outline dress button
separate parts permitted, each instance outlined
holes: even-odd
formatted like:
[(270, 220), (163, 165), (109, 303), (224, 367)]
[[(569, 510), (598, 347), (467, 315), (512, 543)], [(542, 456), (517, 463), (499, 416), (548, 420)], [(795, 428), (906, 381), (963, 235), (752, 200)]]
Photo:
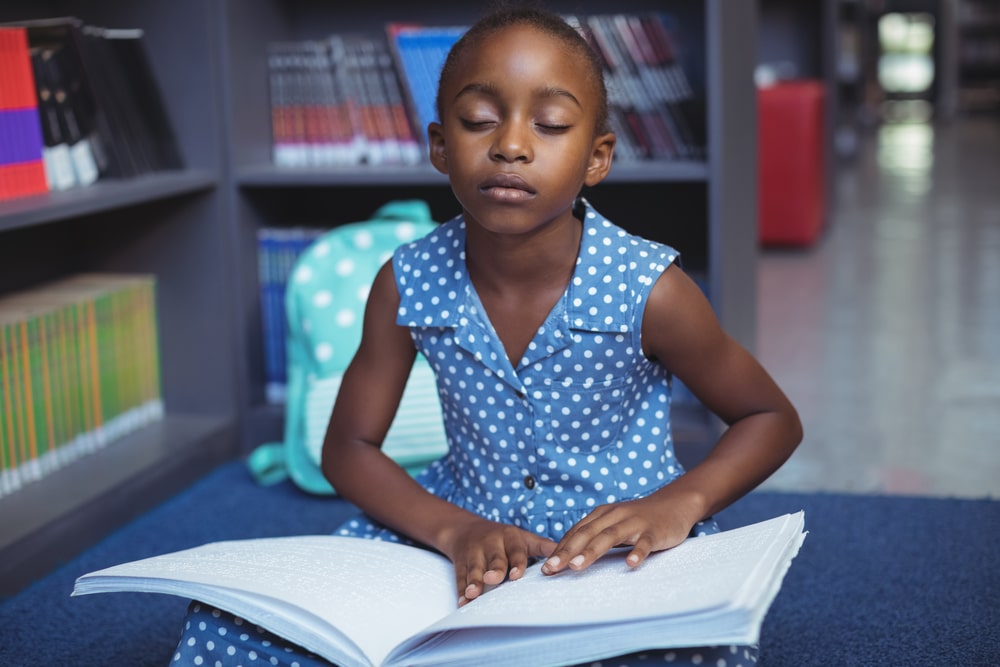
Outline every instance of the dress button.
[(530, 475), (525, 477), (524, 482), (526, 488), (530, 490), (534, 488), (536, 483), (534, 478)]

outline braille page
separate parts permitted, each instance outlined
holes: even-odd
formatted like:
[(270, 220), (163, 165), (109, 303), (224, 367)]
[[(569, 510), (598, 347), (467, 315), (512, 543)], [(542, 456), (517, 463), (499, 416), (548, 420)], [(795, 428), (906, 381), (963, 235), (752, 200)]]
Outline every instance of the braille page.
[[(442, 656), (452, 650), (462, 655), (465, 646), (487, 641), (496, 644), (498, 653), (491, 655), (492, 664), (505, 664), (501, 658), (505, 644), (513, 651), (509, 665), (532, 654), (543, 646), (546, 633), (553, 640), (560, 636), (560, 651), (569, 645), (582, 653), (573, 659), (581, 661), (603, 655), (599, 642), (615, 641), (634, 642), (634, 651), (657, 646), (703, 645), (716, 636), (720, 643), (731, 643), (739, 638), (756, 639), (762, 619), (804, 537), (802, 512), (709, 536), (692, 538), (673, 549), (651, 555), (639, 568), (631, 569), (624, 562), (628, 549), (617, 550), (582, 572), (567, 571), (551, 577), (543, 576), (536, 564), (518, 581), (508, 582), (428, 628), (428, 632), (456, 631), (432, 641), (435, 659), (427, 664), (450, 664)], [(517, 644), (532, 648), (518, 658)], [(575, 637), (571, 626), (582, 626)], [(410, 640), (401, 651), (418, 643)], [(485, 632), (470, 629), (484, 627), (491, 628)]]
[(432, 552), (391, 543), (355, 538), (324, 536), (304, 536), (222, 542), (115, 566), (80, 577), (72, 594), (124, 591), (156, 592), (191, 597), (224, 608), (340, 664), (380, 664), (387, 653), (399, 642), (457, 608), (453, 569), (448, 560)]

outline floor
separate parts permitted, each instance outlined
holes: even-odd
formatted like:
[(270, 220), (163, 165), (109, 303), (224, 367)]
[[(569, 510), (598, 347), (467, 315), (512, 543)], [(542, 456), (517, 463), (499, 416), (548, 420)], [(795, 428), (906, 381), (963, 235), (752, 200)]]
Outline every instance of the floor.
[(790, 461), (761, 488), (778, 489), (1000, 498), (1000, 117), (962, 119), (946, 124), (884, 125), (866, 139), (858, 159), (835, 173), (832, 218), (820, 243), (807, 250), (763, 250), (758, 267), (758, 356), (797, 406), (805, 426), (805, 439)]

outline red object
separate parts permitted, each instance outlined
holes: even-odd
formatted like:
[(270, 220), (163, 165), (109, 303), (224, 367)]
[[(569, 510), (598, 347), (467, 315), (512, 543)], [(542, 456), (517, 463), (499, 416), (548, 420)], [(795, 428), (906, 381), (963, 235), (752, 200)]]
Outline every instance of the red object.
[(758, 89), (759, 242), (765, 245), (805, 246), (813, 244), (821, 234), (824, 225), (826, 205), (824, 107), (825, 92), (822, 83), (813, 79), (782, 82)]

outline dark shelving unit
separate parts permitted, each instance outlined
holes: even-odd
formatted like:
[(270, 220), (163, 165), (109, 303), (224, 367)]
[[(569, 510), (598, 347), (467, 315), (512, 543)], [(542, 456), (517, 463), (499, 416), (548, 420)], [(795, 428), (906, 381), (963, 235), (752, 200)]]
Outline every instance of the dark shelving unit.
[(76, 15), (87, 24), (118, 28), (141, 28), (187, 168), (130, 179), (101, 181), (89, 187), (0, 202), (0, 294), (6, 294), (78, 272), (134, 272), (155, 274), (164, 419), (114, 442), (0, 498), (0, 596), (14, 592), (142, 512), (178, 492), (220, 462), (237, 455), (239, 426), (234, 395), (235, 357), (231, 352), (236, 311), (227, 306), (231, 301), (231, 256), (227, 226), (226, 174), (219, 60), (217, 10), (200, 0), (137, 3), (126, 0), (104, 0), (100, 2), (11, 0), (0, 7), (0, 21), (7, 22)]

